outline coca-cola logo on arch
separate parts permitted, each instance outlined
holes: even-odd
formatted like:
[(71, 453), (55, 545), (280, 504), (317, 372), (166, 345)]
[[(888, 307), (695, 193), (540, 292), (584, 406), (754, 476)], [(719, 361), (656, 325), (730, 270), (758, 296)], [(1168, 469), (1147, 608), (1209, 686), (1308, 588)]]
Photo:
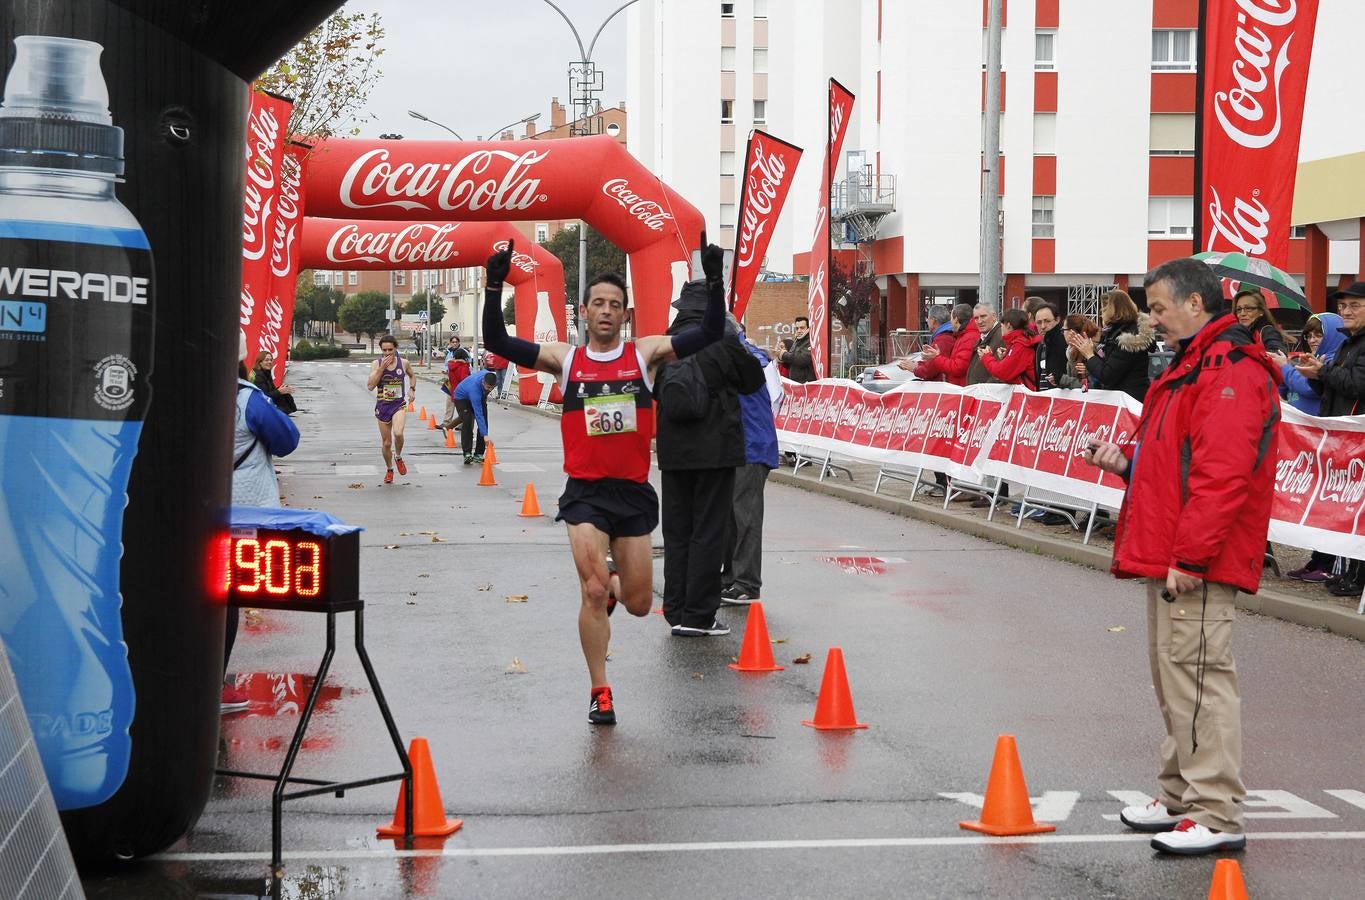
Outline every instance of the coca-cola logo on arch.
[(613, 199), (632, 216), (653, 231), (662, 231), (666, 222), (671, 221), (674, 217), (666, 211), (664, 207), (656, 201), (647, 199), (632, 189), (628, 180), (624, 178), (614, 178), (605, 182), (602, 187), (602, 192)]
[(499, 212), (524, 211), (549, 199), (541, 190), (541, 180), (534, 175), (535, 167), (549, 156), (550, 150), (528, 150), (518, 153), (497, 149), (476, 150), (453, 162), (391, 163), (389, 149), (379, 148), (362, 154), (351, 164), (340, 183), (340, 202), (350, 209), (367, 209), (394, 206), (409, 210), (478, 212), (486, 207)]
[[(533, 272), (539, 264), (534, 258), (527, 254), (514, 250), (512, 254), (511, 264), (520, 270), (528, 274)], [(505, 238), (494, 243), (492, 248), (494, 252), (501, 252), (509, 247), (510, 241)]]
[(327, 241), (326, 256), (330, 262), (341, 264), (356, 262), (411, 264), (447, 263), (459, 256), (451, 236), (459, 227), (457, 223), (413, 223), (396, 232), (370, 231), (355, 223), (349, 223), (338, 228)]

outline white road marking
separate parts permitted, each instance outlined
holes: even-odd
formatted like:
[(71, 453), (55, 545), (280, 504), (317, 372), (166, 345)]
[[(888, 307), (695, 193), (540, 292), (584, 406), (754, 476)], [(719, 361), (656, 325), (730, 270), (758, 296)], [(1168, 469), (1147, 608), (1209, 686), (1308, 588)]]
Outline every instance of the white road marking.
[[(644, 853), (675, 853), (731, 851), (950, 847), (1001, 845), (1144, 843), (1150, 841), (1152, 835), (1132, 833), (1103, 834), (1055, 834), (997, 838), (981, 836), (829, 839), (586, 845), (524, 847), (457, 848), (422, 850), (379, 849), (301, 850), (282, 852), (283, 859), (313, 860), (368, 859), (378, 860), (409, 857), (437, 857), (452, 858), (572, 856)], [(225, 851), (221, 852), (170, 852), (148, 857), (152, 861), (179, 862), (269, 861), (269, 851)], [(1248, 832), (1249, 841), (1365, 841), (1365, 831), (1292, 831), (1284, 832)]]
[(1245, 818), (1310, 819), (1337, 819), (1337, 815), (1290, 792), (1281, 790), (1249, 791), (1242, 805), (1246, 808)]
[(1349, 804), (1365, 809), (1365, 793), (1357, 790), (1345, 789), (1329, 789), (1324, 791), (1326, 793)]
[[(1041, 797), (1029, 798), (1036, 821), (1058, 822), (1067, 820), (1080, 796), (1079, 791), (1045, 791)], [(978, 810), (984, 807), (984, 797), (979, 794), (967, 792), (941, 793), (938, 796), (961, 802)]]
[[(1106, 792), (1125, 806), (1146, 806), (1155, 799), (1139, 791), (1111, 791)], [(1102, 818), (1108, 821), (1119, 821), (1119, 813), (1102, 814)]]

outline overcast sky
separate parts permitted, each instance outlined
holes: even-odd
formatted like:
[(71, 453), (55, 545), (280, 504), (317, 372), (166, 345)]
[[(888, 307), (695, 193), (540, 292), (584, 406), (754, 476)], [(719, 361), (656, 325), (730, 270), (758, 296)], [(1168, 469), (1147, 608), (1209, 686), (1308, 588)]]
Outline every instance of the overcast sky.
[[(447, 125), (469, 140), (537, 112), (537, 130), (549, 127), (551, 97), (567, 105), (569, 60), (578, 58), (578, 46), (568, 25), (544, 0), (349, 0), (344, 8), (349, 12), (379, 12), (386, 32), (380, 66), (384, 73), (368, 97), (372, 119), (360, 125), (362, 137), (395, 132), (409, 139), (441, 139), (449, 136), (437, 127), (408, 117), (411, 108)], [(625, 100), (625, 15), (624, 11), (611, 20), (597, 42), (592, 59), (606, 72), (602, 103), (607, 108)], [(626, 0), (554, 0), (574, 24), (586, 48), (603, 20)]]

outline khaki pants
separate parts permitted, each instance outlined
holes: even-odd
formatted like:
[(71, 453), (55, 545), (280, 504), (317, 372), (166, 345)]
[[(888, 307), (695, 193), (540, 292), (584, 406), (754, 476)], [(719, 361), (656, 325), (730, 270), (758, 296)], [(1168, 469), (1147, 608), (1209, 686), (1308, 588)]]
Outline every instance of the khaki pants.
[[(1240, 699), (1231, 644), (1236, 587), (1207, 582), (1207, 601), (1204, 588), (1177, 596), (1171, 604), (1161, 598), (1164, 581), (1148, 581), (1148, 648), (1153, 682), (1167, 733), (1161, 748), (1160, 799), (1173, 814), (1184, 815), (1213, 830), (1242, 834), (1245, 791), (1241, 778), (1241, 736)], [(1200, 690), (1201, 613), (1203, 638), (1202, 694)], [(1197, 750), (1192, 739), (1192, 721), (1196, 729)]]
[(456, 406), (452, 397), (448, 393), (445, 397), (445, 407), (441, 427), (446, 428), (451, 428), (458, 427), (460, 423), (460, 419), (456, 416)]

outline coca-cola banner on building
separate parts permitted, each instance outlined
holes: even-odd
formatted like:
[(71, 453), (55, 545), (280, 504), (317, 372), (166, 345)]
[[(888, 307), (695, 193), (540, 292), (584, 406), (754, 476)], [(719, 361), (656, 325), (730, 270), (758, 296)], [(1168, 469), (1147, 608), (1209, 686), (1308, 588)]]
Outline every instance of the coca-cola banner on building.
[(276, 383), (283, 382), (287, 358), (288, 335), (292, 325), (299, 271), (299, 253), (305, 206), (302, 190), (310, 149), (307, 145), (291, 141), (286, 147), (282, 158), (280, 180), (269, 253), (271, 279), (259, 335), (260, 350), (272, 352), (274, 359), (272, 373)]
[[(500, 222), (462, 222), (353, 221), (309, 216), (303, 222), (299, 264), (302, 269), (388, 270), (478, 267), (484, 265), (488, 256), (514, 242), (514, 251), (507, 283), (513, 290), (517, 323), (530, 323), (533, 335), (519, 327), (520, 336), (538, 342), (565, 341), (565, 284), (562, 262), (541, 245), (524, 240), (513, 224)], [(554, 378), (520, 367), (519, 397), (522, 403), (559, 402), (559, 390)]]
[(834, 166), (840, 155), (855, 99), (853, 94), (831, 77), (828, 89), (828, 130), (809, 268), (810, 274), (808, 294), (809, 332), (812, 360), (816, 378), (823, 378), (829, 373), (829, 343), (830, 339), (829, 296), (830, 267), (832, 256), (830, 216), (829, 206)]
[[(922, 467), (979, 485), (989, 476), (1067, 497), (1082, 508), (1094, 503), (1115, 510), (1123, 503), (1125, 482), (1085, 462), (1080, 455), (1094, 442), (1132, 443), (1142, 406), (1123, 392), (1058, 390), (1038, 393), (1003, 385), (978, 385), (964, 389), (949, 384), (912, 382), (881, 395), (846, 380), (824, 380), (802, 384), (784, 381), (784, 404), (776, 423), (782, 449), (820, 456), (827, 453), (848, 459), (911, 470)], [(1365, 417), (1315, 418), (1283, 404), (1270, 538), (1281, 543), (1346, 556), (1359, 556), (1365, 533)]]
[[(271, 252), (279, 213), (280, 189), (287, 128), (292, 108), (292, 101), (257, 90), (252, 90), (245, 145), (246, 160), (242, 240), (242, 276), (239, 323), (246, 337), (248, 370), (252, 367), (259, 351), (263, 349), (275, 350), (278, 339), (269, 335), (287, 334), (289, 325), (283, 320), (278, 304), (270, 303), (273, 284)], [(272, 346), (265, 347), (262, 339), (263, 333)]]
[(1290, 227), (1304, 100), (1319, 0), (1207, 0), (1200, 67), (1203, 90), (1200, 123), (1197, 250), (1240, 252), (1285, 269), (1288, 264)]
[[(674, 295), (674, 268), (684, 269), (704, 227), (700, 211), (668, 187), (609, 136), (596, 136), (557, 141), (524, 140), (484, 142), (330, 139), (318, 143), (310, 161), (306, 187), (310, 212), (316, 216), (353, 220), (398, 220), (429, 223), (539, 221), (581, 218), (628, 254), (637, 335), (662, 333), (667, 328), (669, 305)], [(467, 265), (483, 265), (482, 258)]]
[(760, 131), (753, 131), (746, 152), (743, 183), (738, 218), (738, 232), (732, 276), (730, 306), (736, 318), (742, 319), (794, 176), (802, 152), (800, 148)]

